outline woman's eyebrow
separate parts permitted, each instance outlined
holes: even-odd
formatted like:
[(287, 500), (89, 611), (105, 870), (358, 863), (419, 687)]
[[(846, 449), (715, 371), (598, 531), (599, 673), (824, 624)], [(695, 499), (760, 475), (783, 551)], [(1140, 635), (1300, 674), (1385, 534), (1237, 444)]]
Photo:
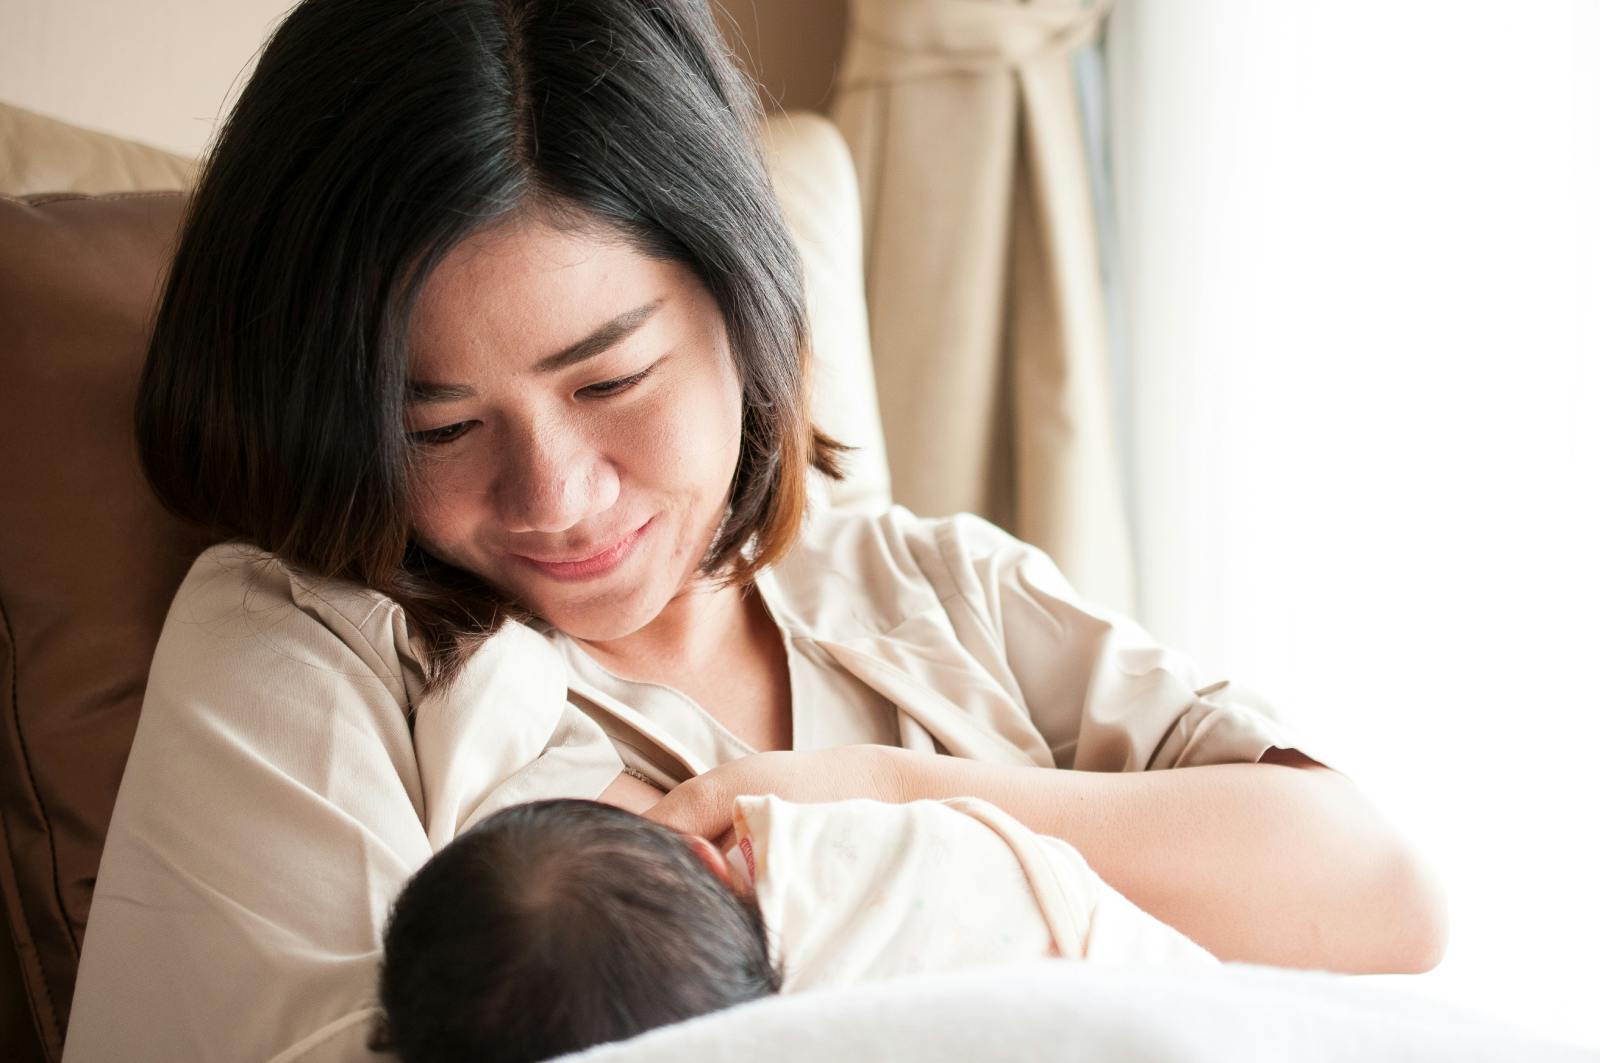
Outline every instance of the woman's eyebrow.
[(620, 314), (604, 324), (587, 336), (564, 349), (537, 362), (533, 367), (536, 372), (550, 372), (557, 371), (599, 355), (622, 341), (644, 324), (663, 302), (660, 297), (651, 302)]
[[(546, 357), (534, 364), (534, 371), (544, 373), (555, 372), (598, 356), (621, 342), (643, 325), (663, 303), (662, 297), (618, 315), (603, 324), (588, 335), (556, 353)], [(461, 385), (435, 384), (411, 379), (407, 384), (406, 404), (434, 404), (461, 400), (476, 395), (472, 388)]]

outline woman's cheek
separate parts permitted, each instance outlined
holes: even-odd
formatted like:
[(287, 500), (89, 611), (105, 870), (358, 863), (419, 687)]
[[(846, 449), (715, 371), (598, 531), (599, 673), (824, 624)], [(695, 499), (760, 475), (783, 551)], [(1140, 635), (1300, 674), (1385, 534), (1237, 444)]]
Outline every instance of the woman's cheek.
[(699, 396), (695, 392), (675, 387), (656, 389), (646, 401), (625, 412), (614, 425), (615, 439), (622, 444), (614, 452), (627, 455), (625, 469), (639, 479), (659, 487), (682, 487), (685, 474), (695, 466), (697, 452), (704, 448), (704, 441), (697, 438), (696, 423), (704, 424), (706, 420)]
[(455, 554), (454, 545), (466, 539), (473, 520), (470, 500), (476, 492), (471, 481), (476, 472), (465, 463), (444, 460), (436, 456), (424, 455), (413, 474), (411, 523), (419, 538), (440, 553), (448, 555)]
[(727, 483), (700, 483), (704, 479), (731, 477), (741, 438), (741, 399), (736, 377), (719, 367), (703, 366), (678, 387), (651, 396), (651, 416), (640, 419), (645, 429), (637, 449), (652, 455), (662, 469), (685, 486), (722, 489)]

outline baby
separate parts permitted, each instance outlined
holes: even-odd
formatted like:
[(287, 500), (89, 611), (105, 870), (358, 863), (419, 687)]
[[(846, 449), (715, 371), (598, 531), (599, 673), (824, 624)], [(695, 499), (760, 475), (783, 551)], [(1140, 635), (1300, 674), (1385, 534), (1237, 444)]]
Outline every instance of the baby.
[(1081, 960), (1215, 966), (1210, 954), (1128, 902), (1095, 875), (1070, 844), (1029, 831), (991, 804), (968, 798), (894, 805), (862, 800), (798, 806), (769, 796), (737, 800), (732, 858), (702, 838), (682, 835), (618, 808), (589, 801), (553, 800), (508, 808), (464, 832), (419, 871), (396, 900), (385, 935), (379, 994), (386, 1021), (373, 1042), (410, 1062), (468, 1058), (486, 1061), (541, 1060), (783, 991), (875, 981), (910, 973), (1050, 956)]
[(459, 835), (416, 873), (395, 902), (386, 928), (379, 990), (385, 1020), (371, 1047), (395, 1051), (405, 1063), (472, 1059), (481, 1063), (531, 1063), (775, 993), (780, 987), (759, 908), (709, 841), (680, 834), (611, 805), (579, 800), (549, 800), (506, 808)]

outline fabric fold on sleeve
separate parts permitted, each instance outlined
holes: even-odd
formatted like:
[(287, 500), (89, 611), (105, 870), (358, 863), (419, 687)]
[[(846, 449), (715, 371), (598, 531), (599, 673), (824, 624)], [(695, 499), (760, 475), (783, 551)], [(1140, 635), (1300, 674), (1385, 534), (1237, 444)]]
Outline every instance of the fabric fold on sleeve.
[(425, 817), (430, 844), (436, 852), (472, 824), (510, 805), (553, 797), (595, 797), (622, 771), (622, 761), (602, 728), (568, 702), (567, 670), (563, 658), (547, 637), (528, 627), (511, 622), (484, 643), (468, 659), (461, 673), (442, 693), (424, 697), (417, 706), (413, 737), (425, 798)]
[(1019, 692), (1057, 767), (1099, 771), (1125, 771), (1256, 761), (1271, 747), (1293, 748), (1325, 763), (1284, 719), (1278, 707), (1235, 682), (1203, 672), (1187, 654), (1159, 642), (1136, 620), (1083, 599), (1047, 555), (979, 518), (964, 516), (939, 523), (940, 548), (959, 592), (999, 646)]

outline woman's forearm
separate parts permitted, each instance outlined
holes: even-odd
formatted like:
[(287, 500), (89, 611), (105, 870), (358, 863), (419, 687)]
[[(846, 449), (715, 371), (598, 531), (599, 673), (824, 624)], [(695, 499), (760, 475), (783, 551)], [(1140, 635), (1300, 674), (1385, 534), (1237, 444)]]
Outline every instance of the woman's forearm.
[(1105, 773), (1009, 766), (895, 750), (885, 751), (906, 800), (971, 795), (990, 801), (1036, 831), (1063, 838), (1075, 846), (1097, 873), (1132, 902), (1181, 931), (1222, 959), (1357, 973), (1422, 971), (1437, 965), (1447, 935), (1444, 902), (1434, 879), (1414, 853), (1345, 777), (1290, 753), (1282, 758), (1308, 766), (1275, 763), (1202, 766), (1143, 772)]

